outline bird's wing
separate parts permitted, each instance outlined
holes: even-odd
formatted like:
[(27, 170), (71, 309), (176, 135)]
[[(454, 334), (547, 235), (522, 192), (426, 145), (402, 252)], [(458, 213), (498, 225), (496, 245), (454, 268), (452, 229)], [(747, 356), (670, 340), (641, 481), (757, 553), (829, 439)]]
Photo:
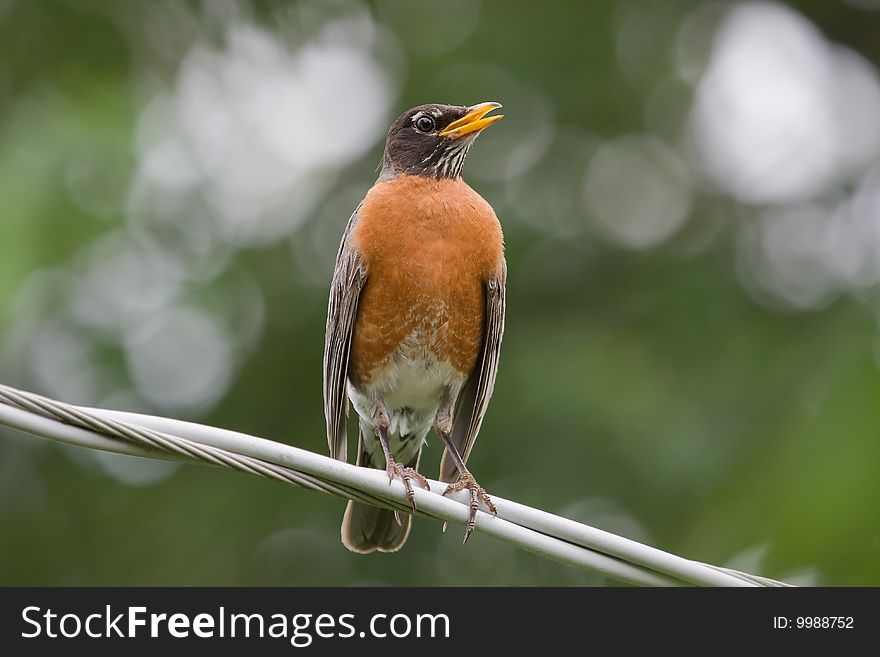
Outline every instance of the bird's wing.
[[(471, 451), (493, 392), (499, 362), (500, 350), (504, 327), (505, 308), (506, 264), (503, 259), (500, 268), (485, 284), (486, 309), (482, 349), (474, 369), (461, 392), (457, 401), (453, 428), (451, 434), (452, 441), (465, 463)], [(447, 448), (444, 452), (440, 469), (440, 481), (453, 482), (459, 474)]]
[(348, 413), (347, 376), (352, 337), (360, 294), (366, 280), (366, 267), (358, 251), (352, 243), (352, 232), (359, 219), (361, 206), (359, 205), (349, 219), (337, 256), (335, 269), (331, 285), (328, 308), (323, 366), (323, 394), (328, 443), (331, 456), (339, 460), (347, 460), (346, 422)]

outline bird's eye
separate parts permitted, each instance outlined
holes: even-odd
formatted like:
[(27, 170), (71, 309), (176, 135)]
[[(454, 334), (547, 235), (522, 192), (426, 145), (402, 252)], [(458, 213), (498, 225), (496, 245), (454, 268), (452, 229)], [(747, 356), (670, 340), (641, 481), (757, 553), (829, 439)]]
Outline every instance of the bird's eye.
[(417, 129), (421, 132), (425, 133), (429, 133), (433, 131), (435, 127), (435, 123), (433, 119), (429, 116), (423, 115), (416, 120), (415, 125)]

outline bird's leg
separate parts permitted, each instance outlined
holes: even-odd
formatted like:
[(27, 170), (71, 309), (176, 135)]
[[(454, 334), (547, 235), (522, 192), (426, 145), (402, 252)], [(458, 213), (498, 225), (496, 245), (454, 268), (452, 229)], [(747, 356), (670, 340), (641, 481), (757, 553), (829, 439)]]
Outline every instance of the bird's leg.
[[(405, 486), (407, 496), (410, 502), (414, 514), (416, 510), (416, 506), (414, 498), (414, 492), (411, 481), (415, 480), (426, 490), (431, 490), (426, 478), (420, 474), (413, 468), (405, 466), (394, 459), (391, 451), (388, 432), (390, 422), (386, 407), (381, 397), (378, 394), (374, 396), (372, 413), (374, 424), (386, 461), (386, 469), (389, 479), (389, 485), (393, 480), (395, 475), (399, 477)], [(395, 518), (398, 524), (402, 524), (398, 513), (395, 509)]]
[[(435, 422), (435, 430), (443, 441), (459, 472), (459, 477), (457, 481), (447, 486), (442, 495), (445, 496), (451, 493), (463, 490), (468, 490), (470, 494), (470, 513), (463, 542), (467, 542), (476, 525), (476, 514), (479, 508), (479, 501), (483, 502), (493, 515), (497, 515), (497, 509), (484, 489), (478, 485), (474, 477), (467, 468), (451, 436), (451, 432), (453, 424), (452, 404), (446, 396), (439, 410)], [(444, 532), (447, 526), (444, 522)]]
[[(414, 514), (416, 510), (416, 504), (414, 498), (414, 492), (411, 481), (415, 479), (426, 491), (431, 489), (425, 477), (420, 474), (412, 467), (405, 466), (394, 459), (390, 449), (387, 426), (379, 426), (377, 430), (386, 460), (386, 469), (389, 479), (389, 485), (393, 480), (395, 475), (400, 478), (405, 487), (407, 496), (410, 502)], [(399, 524), (401, 523), (397, 510), (395, 511), (395, 517)]]

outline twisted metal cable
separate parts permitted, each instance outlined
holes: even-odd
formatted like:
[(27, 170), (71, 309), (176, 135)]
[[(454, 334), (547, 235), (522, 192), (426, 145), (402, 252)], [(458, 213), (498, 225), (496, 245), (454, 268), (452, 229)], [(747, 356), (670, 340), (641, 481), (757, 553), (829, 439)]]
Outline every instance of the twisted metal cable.
[[(403, 486), (397, 481), (389, 483), (384, 472), (358, 467), (288, 445), (222, 429), (160, 417), (74, 406), (0, 384), (0, 424), (69, 444), (139, 456), (211, 464), (366, 503), (407, 512), (411, 511)], [(531, 552), (623, 582), (645, 586), (703, 585), (708, 586), (789, 586), (775, 580), (685, 559), (613, 534), (492, 495), (498, 509), (497, 518), (479, 512), (477, 530)], [(464, 525), (469, 515), (464, 502), (416, 488), (417, 515)], [(443, 483), (428, 480), (442, 490)]]
[(0, 384), (0, 402), (64, 423), (155, 450), (154, 458), (162, 458), (165, 454), (178, 455), (189, 461), (206, 463), (235, 470), (313, 490), (319, 491), (376, 505), (398, 507), (402, 510), (409, 509), (404, 505), (390, 504), (385, 500), (368, 495), (346, 486), (341, 486), (295, 470), (218, 448), (107, 418), (103, 418), (70, 405)]

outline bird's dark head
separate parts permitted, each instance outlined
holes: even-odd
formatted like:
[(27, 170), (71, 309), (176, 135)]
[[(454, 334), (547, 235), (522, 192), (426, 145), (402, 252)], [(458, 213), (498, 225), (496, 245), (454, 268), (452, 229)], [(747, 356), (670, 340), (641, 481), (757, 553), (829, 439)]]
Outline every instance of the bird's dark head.
[(400, 174), (415, 175), (437, 178), (458, 178), (466, 156), (473, 142), (482, 130), (501, 119), (503, 115), (487, 117), (488, 113), (502, 106), (496, 102), (485, 102), (470, 107), (435, 104), (420, 105), (405, 112), (393, 123), (388, 133), (380, 178), (387, 179)]

